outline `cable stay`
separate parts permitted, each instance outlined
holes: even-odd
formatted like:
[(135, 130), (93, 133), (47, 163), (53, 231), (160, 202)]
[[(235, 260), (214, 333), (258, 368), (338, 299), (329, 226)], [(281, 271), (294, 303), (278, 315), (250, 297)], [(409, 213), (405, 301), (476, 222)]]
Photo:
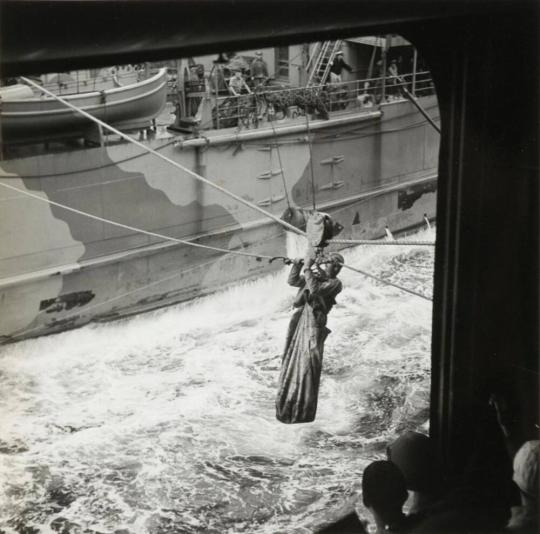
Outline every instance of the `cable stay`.
[(385, 285), (391, 286), (405, 292), (419, 297), (428, 301), (432, 301), (433, 299), (421, 293), (411, 289), (407, 288), (386, 280), (380, 278), (367, 272), (357, 268), (344, 264), (343, 267), (350, 270), (361, 274), (366, 277), (374, 280), (384, 284)]
[[(69, 108), (140, 148), (179, 169), (196, 179), (268, 217), (289, 230), (297, 234), (305, 236), (305, 232), (293, 225), (288, 223), (279, 217), (269, 212), (228, 190), (207, 179), (194, 171), (160, 153), (83, 110), (67, 101), (61, 97), (44, 88), (35, 82), (25, 77), (20, 77), (23, 81), (57, 100)], [(315, 210), (315, 189), (313, 167), (311, 148), (311, 141), (309, 138), (309, 120), (306, 114), (306, 122), (308, 130), (308, 142), (310, 153), (312, 196), (313, 205)], [(185, 244), (191, 243), (195, 246), (204, 246), (192, 242), (152, 233), (155, 237), (172, 240)], [(376, 240), (369, 243), (366, 239), (365, 242), (358, 244), (369, 244), (378, 245), (382, 243)], [(64, 205), (56, 204), (58, 206), (75, 212), (79, 211)], [(145, 233), (143, 229), (136, 229), (123, 225), (124, 228)], [(28, 194), (23, 189), (13, 188), (24, 194)], [(107, 221), (118, 226), (122, 226), (121, 223), (117, 223), (112, 221)], [(86, 213), (85, 215), (95, 218), (96, 216)], [(281, 157), (278, 149), (278, 155), (281, 166)], [(44, 200), (42, 197), (36, 196), (37, 199)], [(2, 185), (8, 187), (6, 183)], [(223, 251), (227, 249), (217, 249)], [(272, 124), (275, 134), (275, 130)], [(288, 195), (285, 190), (288, 199)]]
[(405, 83), (402, 77), (398, 77), (398, 79), (402, 85), (402, 90), (407, 98), (418, 110), (426, 119), (430, 124), (440, 135), (441, 129), (428, 114), (420, 104), (416, 98), (409, 92), (405, 85)]
[[(214, 264), (216, 260), (212, 260), (178, 271), (166, 277), (149, 283), (94, 304), (90, 304), (85, 307), (85, 312), (89, 311), (126, 298), (132, 295), (171, 280), (179, 276), (185, 275), (187, 273), (205, 266)], [(432, 299), (420, 293), (410, 289), (402, 287), (386, 280), (381, 279), (363, 270), (344, 264), (344, 268), (361, 274), (366, 277), (401, 290), (429, 301), (432, 301)], [(45, 328), (40, 325), (22, 331), (9, 337), (10, 341), (15, 341), (41, 329)], [(285, 264), (292, 261), (289, 257), (270, 257), (270, 263), (276, 260), (283, 260)], [(79, 316), (79, 313), (75, 313), (63, 318), (66, 320)], [(231, 251), (232, 255), (237, 252)]]
[[(85, 307), (85, 312), (87, 312), (114, 302), (124, 299), (137, 293), (171, 280), (179, 276), (182, 276), (189, 272), (200, 269), (201, 267), (210, 266), (214, 264), (216, 260), (210, 260), (182, 270), (176, 271), (171, 275), (165, 277), (151, 282), (114, 296), (102, 301), (92, 304), (87, 304)], [(32, 333), (37, 331), (42, 328), (47, 328), (40, 325), (35, 327), (30, 328), (23, 330), (23, 331), (8, 337), (11, 341), (15, 341)], [(81, 313), (72, 313), (62, 319), (65, 321), (79, 316)], [(276, 259), (265, 255), (265, 258), (270, 258), (270, 262)], [(233, 254), (239, 252), (231, 251), (229, 252)]]
[(277, 134), (272, 120), (270, 122), (274, 136), (275, 142), (275, 147), (277, 151), (278, 159), (279, 164), (281, 173), (283, 186), (287, 204), (288, 208), (291, 209), (291, 205), (289, 196), (285, 177), (285, 173), (281, 157), (279, 143), (277, 140)]
[(218, 252), (229, 253), (233, 253), (239, 255), (254, 257), (258, 260), (263, 259), (271, 259), (272, 256), (250, 253), (242, 251), (226, 249), (202, 244), (192, 241), (185, 240), (146, 230), (114, 221), (80, 210), (71, 207), (51, 200), (29, 192), (14, 186), (0, 182), (0, 186), (13, 190), (19, 193), (35, 199), (88, 218), (114, 226), (135, 232), (164, 240), (186, 245)]
[(311, 180), (312, 196), (312, 200), (313, 210), (316, 210), (316, 198), (315, 183), (313, 161), (312, 147), (311, 143), (310, 132), (309, 117), (306, 111), (305, 118), (306, 116), (307, 140), (309, 152), (310, 172)]
[[(1, 186), (40, 201), (97, 221), (146, 235), (181, 244), (228, 254), (233, 254), (250, 257), (254, 257), (258, 261), (264, 259), (268, 259), (270, 264), (276, 260), (283, 260), (284, 263), (289, 263), (293, 259), (283, 256), (272, 256), (247, 252), (238, 250), (221, 248), (180, 239), (120, 223), (79, 210), (51, 200), (0, 181)], [(359, 269), (345, 265), (343, 266), (358, 273), (387, 285), (395, 287), (411, 294), (419, 296), (424, 299), (431, 300), (423, 295), (412, 290), (400, 286), (377, 277)], [(154, 282), (146, 286), (143, 286), (132, 291), (99, 304), (101, 305), (128, 295), (182, 274), (183, 270), (170, 277)], [(372, 242), (366, 241), (366, 244), (377, 244), (393, 245), (397, 243), (388, 241)], [(415, 245), (423, 242), (416, 242), (406, 242), (401, 244)], [(355, 240), (331, 240), (330, 243)], [(303, 236), (307, 237), (306, 232), (301, 231)]]

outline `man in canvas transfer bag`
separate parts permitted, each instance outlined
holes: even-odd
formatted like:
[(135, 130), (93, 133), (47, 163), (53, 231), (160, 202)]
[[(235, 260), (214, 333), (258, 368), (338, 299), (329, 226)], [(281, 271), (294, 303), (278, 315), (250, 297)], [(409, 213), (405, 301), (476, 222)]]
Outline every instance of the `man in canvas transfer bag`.
[(314, 252), (309, 252), (305, 260), (294, 260), (288, 280), (289, 285), (300, 288), (294, 303), (295, 311), (289, 324), (279, 380), (278, 394), (276, 401), (276, 418), (285, 423), (299, 423), (310, 422), (315, 419), (324, 345), (325, 340), (330, 331), (326, 326), (328, 314), (335, 303), (335, 297), (342, 291), (342, 283), (337, 277), (345, 260), (339, 253), (332, 253), (324, 259), (325, 269), (321, 268)]

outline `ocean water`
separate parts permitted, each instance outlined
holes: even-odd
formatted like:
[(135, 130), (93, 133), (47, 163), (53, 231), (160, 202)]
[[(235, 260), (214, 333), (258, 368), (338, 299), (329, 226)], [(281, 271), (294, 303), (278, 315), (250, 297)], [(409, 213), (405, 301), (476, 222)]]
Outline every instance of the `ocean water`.
[[(0, 531), (8, 533), (249, 533), (306, 533), (335, 516), (341, 508), (355, 504), (358, 511), (369, 517), (358, 501), (362, 470), (371, 460), (383, 458), (386, 443), (405, 429), (425, 428), (428, 416), (430, 373), (431, 302), (378, 283), (344, 269), (340, 275), (344, 288), (329, 318), (330, 335), (326, 342), (317, 421), (302, 425), (284, 425), (275, 419), (274, 405), (281, 354), (296, 289), (286, 285), (288, 267), (279, 273), (233, 287), (213, 296), (113, 323), (91, 325), (77, 330), (2, 347), (0, 351)], [(346, 263), (431, 296), (432, 289), (433, 247), (360, 247), (344, 252)], [(434, 229), (417, 233), (417, 239), (435, 239)]]

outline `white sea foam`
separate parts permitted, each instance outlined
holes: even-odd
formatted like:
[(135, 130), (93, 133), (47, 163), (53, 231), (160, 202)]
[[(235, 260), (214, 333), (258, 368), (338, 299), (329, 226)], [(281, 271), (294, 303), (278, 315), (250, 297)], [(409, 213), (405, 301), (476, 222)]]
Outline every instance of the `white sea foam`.
[[(317, 420), (307, 425), (283, 425), (275, 420), (274, 402), (280, 359), (295, 289), (286, 285), (287, 268), (277, 274), (229, 288), (216, 295), (114, 323), (92, 325), (73, 331), (3, 347), (0, 356), (0, 527), (9, 532), (32, 526), (51, 532), (51, 524), (70, 524), (69, 530), (76, 533), (78, 526), (108, 533), (123, 528), (135, 533), (158, 533), (169, 529), (185, 532), (297, 532), (323, 517), (330, 507), (352, 493), (367, 462), (383, 453), (383, 442), (411, 417), (413, 425), (425, 422), (415, 418), (419, 402), (425, 404), (429, 383), (430, 303), (345, 270), (340, 275), (345, 286), (327, 324), (333, 332), (327, 341)], [(346, 263), (422, 291), (430, 291), (433, 250), (419, 247), (360, 247), (344, 252)], [(289, 255), (303, 256), (302, 241), (290, 241)], [(434, 229), (415, 236), (420, 239), (434, 239)]]

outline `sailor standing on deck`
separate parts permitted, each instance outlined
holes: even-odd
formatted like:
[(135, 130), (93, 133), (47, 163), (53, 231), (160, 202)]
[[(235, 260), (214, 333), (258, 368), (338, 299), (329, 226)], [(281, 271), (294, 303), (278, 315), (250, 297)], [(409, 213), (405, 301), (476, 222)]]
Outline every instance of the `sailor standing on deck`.
[(399, 98), (401, 95), (399, 74), (396, 59), (392, 59), (387, 71), (388, 76), (389, 80), (388, 85), (388, 95), (393, 98)]
[(349, 73), (352, 72), (352, 67), (346, 63), (343, 57), (343, 51), (338, 51), (335, 56), (330, 68), (330, 79), (331, 83), (338, 83), (342, 82), (342, 73), (345, 68)]
[[(233, 71), (234, 75), (229, 79), (229, 92), (235, 97), (240, 97), (244, 93), (252, 93), (245, 80), (240, 69), (238, 67)], [(246, 97), (241, 98), (237, 98), (234, 104), (236, 118), (239, 126), (245, 118), (246, 112)]]
[(255, 57), (250, 66), (250, 75), (253, 81), (254, 89), (261, 85), (263, 85), (268, 78), (269, 77), (267, 65), (263, 58), (263, 54), (260, 50), (255, 53)]
[(243, 93), (251, 93), (251, 90), (249, 89), (240, 69), (236, 68), (234, 71), (234, 75), (230, 78), (229, 83), (229, 89), (233, 96), (238, 96)]

